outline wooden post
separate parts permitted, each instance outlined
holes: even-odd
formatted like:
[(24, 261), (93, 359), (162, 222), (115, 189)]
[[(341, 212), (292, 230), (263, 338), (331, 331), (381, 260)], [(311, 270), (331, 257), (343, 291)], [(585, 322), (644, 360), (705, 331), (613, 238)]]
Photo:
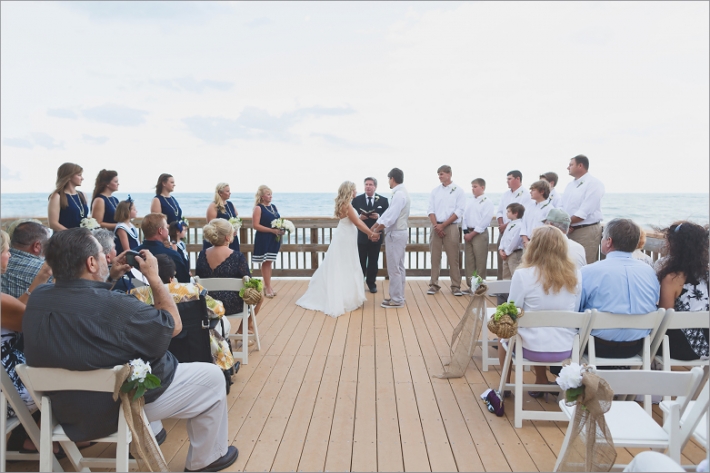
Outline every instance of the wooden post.
[[(314, 272), (319, 266), (319, 260), (317, 251), (311, 251), (311, 268)], [(318, 228), (311, 228), (310, 233), (310, 242), (313, 246), (313, 244), (318, 244), (319, 239), (318, 232)]]

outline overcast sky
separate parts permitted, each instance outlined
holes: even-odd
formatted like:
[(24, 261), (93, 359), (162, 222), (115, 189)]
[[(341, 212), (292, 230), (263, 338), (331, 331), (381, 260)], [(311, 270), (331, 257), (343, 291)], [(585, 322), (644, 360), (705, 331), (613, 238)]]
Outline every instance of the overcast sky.
[(369, 174), (384, 180), (391, 167), (402, 167), (410, 192), (427, 192), (437, 184), (436, 167), (451, 164), (455, 182), (467, 185), (475, 176), (487, 179), (489, 192), (505, 191), (505, 173), (520, 168), (528, 185), (546, 170), (559, 173), (561, 188), (571, 179), (565, 170), (570, 157), (584, 153), (591, 161), (590, 172), (605, 181), (607, 192), (709, 192), (709, 3), (675, 2), (481, 2), (461, 3), (391, 2), (215, 2), (1, 2), (1, 128), (2, 192), (51, 192), (60, 163), (72, 161), (84, 166), (85, 192), (91, 192), (96, 174), (102, 168), (118, 170), (122, 192), (149, 192), (161, 172), (174, 174), (179, 192), (211, 192), (217, 182), (229, 181), (233, 192), (254, 192), (262, 182), (279, 192), (334, 192), (342, 180), (360, 181)]

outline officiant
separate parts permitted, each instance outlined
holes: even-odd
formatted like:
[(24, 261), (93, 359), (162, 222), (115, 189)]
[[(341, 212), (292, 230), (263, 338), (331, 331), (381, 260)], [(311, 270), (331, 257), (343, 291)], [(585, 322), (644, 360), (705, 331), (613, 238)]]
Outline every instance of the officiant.
[[(359, 195), (354, 198), (352, 202), (353, 206), (359, 214), (362, 221), (370, 228), (377, 222), (377, 220), (389, 206), (388, 199), (376, 193), (377, 181), (374, 177), (367, 177), (364, 181), (365, 193)], [(377, 293), (376, 279), (381, 246), (383, 239), (374, 242), (368, 239), (368, 235), (358, 230), (358, 251), (363, 274), (366, 278), (366, 283), (371, 293)]]

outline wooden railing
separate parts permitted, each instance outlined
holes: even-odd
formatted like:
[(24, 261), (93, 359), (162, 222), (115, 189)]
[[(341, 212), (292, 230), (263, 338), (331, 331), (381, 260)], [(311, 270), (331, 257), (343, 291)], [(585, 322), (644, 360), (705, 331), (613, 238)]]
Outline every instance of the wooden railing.
[[(290, 219), (296, 228), (295, 234), (284, 234), (279, 256), (274, 266), (273, 277), (310, 277), (324, 258), (333, 235), (333, 231), (338, 223), (338, 219), (323, 217), (298, 217)], [(405, 265), (408, 276), (429, 276), (431, 271), (429, 256), (429, 242), (431, 225), (427, 216), (409, 218), (409, 238), (406, 250)], [(206, 223), (205, 218), (188, 217), (190, 224), (186, 245), (191, 258), (191, 269), (195, 268), (197, 255), (202, 249), (202, 228)], [(255, 232), (251, 226), (251, 218), (243, 218), (243, 227), (239, 230), (240, 249), (246, 256), (251, 266), (253, 275), (260, 276), (259, 266), (250, 262)], [(498, 230), (496, 221), (492, 220), (488, 229), (489, 241), (489, 253), (487, 263), (487, 276), (496, 276), (497, 268), (496, 243), (498, 239)], [(654, 261), (658, 258), (663, 242), (661, 235), (648, 233), (644, 251), (651, 256)], [(384, 253), (380, 260), (379, 276), (387, 276), (386, 263)], [(448, 276), (449, 272), (445, 254), (442, 254), (441, 276)], [(16, 219), (3, 217), (2, 224), (3, 228)], [(463, 243), (461, 243), (460, 266), (463, 266)], [(136, 218), (133, 223), (140, 229), (140, 218)], [(46, 218), (37, 218), (46, 225)], [(386, 252), (386, 245), (382, 245), (382, 253)]]

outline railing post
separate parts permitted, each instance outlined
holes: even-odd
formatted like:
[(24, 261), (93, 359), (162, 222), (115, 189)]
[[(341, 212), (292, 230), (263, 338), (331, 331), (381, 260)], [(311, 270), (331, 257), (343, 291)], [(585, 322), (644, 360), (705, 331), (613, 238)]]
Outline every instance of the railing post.
[[(310, 243), (313, 245), (318, 244), (319, 240), (318, 232), (318, 228), (310, 228)], [(319, 260), (317, 251), (311, 251), (311, 269), (315, 271), (319, 265)]]

